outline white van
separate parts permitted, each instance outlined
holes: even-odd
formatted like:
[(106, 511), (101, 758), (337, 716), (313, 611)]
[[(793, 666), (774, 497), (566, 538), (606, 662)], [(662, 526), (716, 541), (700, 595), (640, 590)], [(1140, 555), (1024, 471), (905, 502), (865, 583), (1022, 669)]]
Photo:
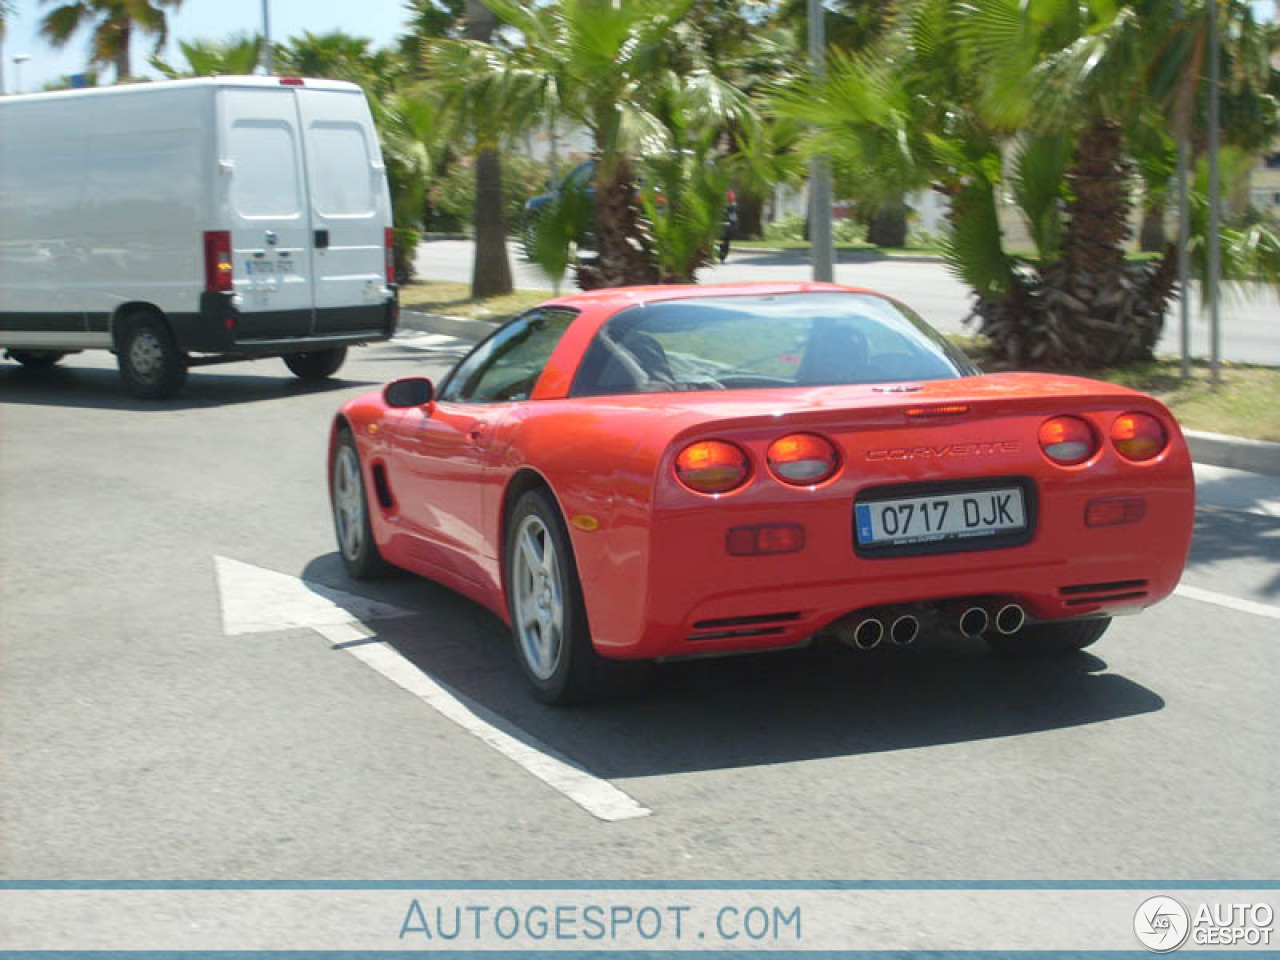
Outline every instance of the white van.
[(221, 77), (0, 98), (0, 349), (26, 366), (50, 366), (67, 353), (94, 348), (113, 350), (125, 382), (143, 397), (167, 397), (183, 386), (188, 366), (280, 355), (293, 373), (307, 380), (331, 376), (342, 364), (348, 346), (392, 337), (397, 317), (390, 205), (378, 139), (363, 91), (351, 83), (289, 77)]

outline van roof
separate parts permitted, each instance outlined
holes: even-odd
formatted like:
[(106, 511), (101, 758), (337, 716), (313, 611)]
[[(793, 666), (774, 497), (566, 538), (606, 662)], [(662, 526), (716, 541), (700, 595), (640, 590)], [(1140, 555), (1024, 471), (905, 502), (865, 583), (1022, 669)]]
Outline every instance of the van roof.
[[(125, 96), (142, 91), (152, 91), (206, 87), (225, 88), (279, 88), (285, 78), (277, 76), (216, 76), (157, 81), (146, 81), (119, 85), (50, 91), (0, 97), (0, 104), (54, 98), (63, 98), (83, 96)], [(353, 92), (363, 92), (359, 86), (351, 82), (319, 78), (301, 78), (304, 88)]]

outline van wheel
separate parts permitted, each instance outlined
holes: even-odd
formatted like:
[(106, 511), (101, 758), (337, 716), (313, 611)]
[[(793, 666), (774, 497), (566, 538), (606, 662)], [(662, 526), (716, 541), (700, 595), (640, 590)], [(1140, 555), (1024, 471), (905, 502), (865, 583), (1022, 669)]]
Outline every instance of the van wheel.
[(347, 352), (347, 347), (290, 354), (282, 358), (290, 371), (304, 381), (316, 381), (326, 379), (338, 371), (344, 363)]
[(8, 352), (8, 356), (19, 363), (29, 368), (36, 369), (44, 369), (51, 368), (67, 355), (66, 352), (42, 350), (17, 350)]
[(136, 395), (151, 399), (160, 399), (172, 396), (180, 390), (187, 378), (187, 358), (176, 342), (166, 323), (158, 317), (143, 314), (127, 318), (117, 346), (117, 361), (122, 378)]

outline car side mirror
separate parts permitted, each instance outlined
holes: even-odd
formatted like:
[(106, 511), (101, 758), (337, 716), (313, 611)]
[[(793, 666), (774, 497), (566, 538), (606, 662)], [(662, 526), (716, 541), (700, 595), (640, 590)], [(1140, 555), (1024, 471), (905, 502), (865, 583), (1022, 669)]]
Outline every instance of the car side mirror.
[(434, 400), (434, 388), (430, 379), (419, 377), (410, 377), (396, 380), (388, 384), (383, 391), (383, 399), (388, 407), (401, 409), (426, 406)]

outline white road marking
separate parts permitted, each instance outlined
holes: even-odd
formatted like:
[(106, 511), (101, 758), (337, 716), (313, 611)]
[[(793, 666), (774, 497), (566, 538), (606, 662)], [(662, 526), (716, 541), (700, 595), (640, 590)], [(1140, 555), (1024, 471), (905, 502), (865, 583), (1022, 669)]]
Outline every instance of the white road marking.
[(336, 624), (411, 616), (412, 612), (398, 607), (221, 556), (214, 556), (221, 606), (223, 630), (227, 636)]
[(609, 782), (593, 775), (557, 751), (466, 696), (453, 690), (422, 671), (393, 648), (382, 642), (362, 644), (369, 632), (356, 624), (330, 624), (317, 627), (317, 632), (394, 683), (421, 699), (438, 712), (599, 819), (612, 822), (647, 816), (652, 812)]
[(607, 780), (601, 779), (490, 710), (430, 677), (388, 644), (375, 638), (367, 621), (416, 615), (412, 611), (220, 556), (214, 556), (224, 633), (230, 636), (307, 627), (429, 705), (433, 709), (599, 819), (611, 822), (647, 816), (652, 812)]
[(1280, 607), (1234, 597), (1186, 585), (1181, 583), (1174, 591), (1175, 595), (1267, 618), (1280, 620)]

